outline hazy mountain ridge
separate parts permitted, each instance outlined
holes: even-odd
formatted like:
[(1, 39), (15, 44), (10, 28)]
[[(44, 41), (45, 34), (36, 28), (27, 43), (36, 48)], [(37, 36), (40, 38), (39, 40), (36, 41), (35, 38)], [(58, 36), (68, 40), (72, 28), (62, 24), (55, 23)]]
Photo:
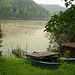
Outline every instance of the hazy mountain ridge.
[(57, 14), (61, 11), (65, 11), (67, 9), (59, 5), (51, 4), (38, 4), (40, 5), (50, 12), (50, 15), (53, 16), (55, 14)]
[(50, 14), (49, 13), (46, 9), (37, 4), (32, 0), (0, 0), (0, 19), (35, 19), (44, 18), (48, 18)]

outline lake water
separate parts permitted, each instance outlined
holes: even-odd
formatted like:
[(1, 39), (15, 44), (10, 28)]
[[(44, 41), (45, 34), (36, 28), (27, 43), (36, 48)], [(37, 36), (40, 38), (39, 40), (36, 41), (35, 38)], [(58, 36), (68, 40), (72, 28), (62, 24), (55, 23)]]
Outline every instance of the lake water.
[(46, 24), (48, 21), (46, 20), (0, 20), (0, 23), (2, 27), (3, 35), (3, 40), (2, 38), (3, 42), (2, 44), (3, 46), (4, 47), (0, 48), (0, 50), (2, 50), (4, 55), (5, 55), (9, 53), (11, 53), (13, 47), (13, 49), (14, 49), (18, 47), (25, 51), (26, 51), (26, 46), (27, 48), (27, 52), (32, 53), (34, 51), (40, 52), (47, 51), (47, 48), (49, 44), (49, 42), (48, 38), (45, 37), (46, 32), (44, 32), (44, 28)]

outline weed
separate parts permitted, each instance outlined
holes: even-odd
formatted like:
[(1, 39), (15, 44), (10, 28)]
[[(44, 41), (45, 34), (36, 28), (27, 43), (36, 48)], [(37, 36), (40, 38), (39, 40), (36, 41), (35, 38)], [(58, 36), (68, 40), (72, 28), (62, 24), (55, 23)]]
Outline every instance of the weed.
[(53, 70), (51, 69), (47, 69), (39, 67), (32, 66), (30, 62), (28, 60), (21, 58), (14, 58), (16, 59), (12, 58), (4, 58), (1, 60), (0, 58), (0, 71), (1, 75), (74, 75), (75, 71), (75, 64), (69, 63), (70, 64), (66, 63), (64, 63), (59, 67), (61, 68)]
[(70, 56), (70, 51), (67, 50), (64, 54), (64, 57), (69, 58)]

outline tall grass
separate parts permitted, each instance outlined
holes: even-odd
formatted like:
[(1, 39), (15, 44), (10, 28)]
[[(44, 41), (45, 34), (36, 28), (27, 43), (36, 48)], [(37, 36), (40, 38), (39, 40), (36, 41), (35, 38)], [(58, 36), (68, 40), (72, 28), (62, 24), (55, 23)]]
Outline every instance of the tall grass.
[(0, 74), (3, 75), (75, 75), (75, 64), (71, 63), (70, 64), (64, 63), (63, 63), (59, 69), (54, 70), (48, 69), (44, 69), (40, 67), (37, 67), (30, 64), (32, 63), (26, 60), (27, 59), (19, 58), (14, 58), (16, 59), (12, 58), (0, 58)]

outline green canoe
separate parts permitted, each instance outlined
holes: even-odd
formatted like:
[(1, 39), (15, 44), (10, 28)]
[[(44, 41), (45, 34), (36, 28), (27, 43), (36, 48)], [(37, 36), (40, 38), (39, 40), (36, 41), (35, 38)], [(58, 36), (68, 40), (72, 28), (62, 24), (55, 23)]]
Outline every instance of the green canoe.
[(38, 66), (42, 67), (46, 68), (44, 67), (49, 68), (54, 68), (52, 69), (59, 68), (60, 67), (62, 63), (58, 63), (48, 62), (40, 61), (29, 58), (28, 58), (25, 56), (22, 57), (30, 61)]
[(75, 62), (75, 58), (69, 58), (61, 57), (58, 59), (70, 62)]

